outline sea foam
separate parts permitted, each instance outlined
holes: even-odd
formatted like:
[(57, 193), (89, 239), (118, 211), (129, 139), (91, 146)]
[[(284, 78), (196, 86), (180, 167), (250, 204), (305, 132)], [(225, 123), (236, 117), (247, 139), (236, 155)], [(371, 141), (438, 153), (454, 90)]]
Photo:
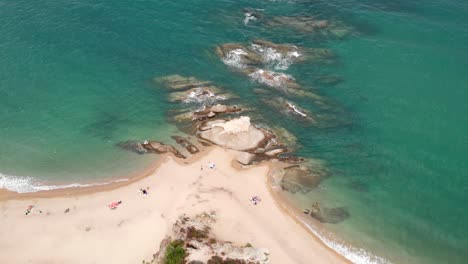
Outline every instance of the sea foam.
[(243, 69), (246, 67), (242, 58), (242, 55), (247, 55), (247, 54), (244, 50), (240, 49), (236, 49), (229, 51), (227, 55), (223, 59), (223, 61), (226, 65), (234, 67), (234, 68)]
[(281, 53), (275, 49), (268, 47), (265, 48), (260, 45), (256, 44), (252, 44), (251, 49), (262, 56), (264, 62), (273, 66), (277, 70), (288, 70), (289, 66), (293, 64), (296, 59), (303, 55), (297, 51), (291, 51), (284, 54)]
[(303, 220), (299, 218), (300, 221), (312, 232), (322, 241), (328, 246), (347, 259), (354, 263), (359, 264), (391, 264), (391, 262), (381, 257), (376, 256), (369, 252), (361, 248), (354, 247), (350, 245), (345, 245), (344, 243), (340, 243), (331, 239), (327, 235), (317, 231), (308, 224)]
[(129, 179), (120, 179), (108, 182), (92, 183), (83, 184), (79, 183), (73, 183), (61, 185), (49, 185), (43, 184), (36, 179), (32, 177), (24, 176), (16, 176), (8, 175), (0, 173), (0, 188), (6, 189), (12, 191), (20, 193), (26, 193), (42, 191), (70, 188), (85, 187), (98, 186), (105, 185), (118, 182), (123, 182)]

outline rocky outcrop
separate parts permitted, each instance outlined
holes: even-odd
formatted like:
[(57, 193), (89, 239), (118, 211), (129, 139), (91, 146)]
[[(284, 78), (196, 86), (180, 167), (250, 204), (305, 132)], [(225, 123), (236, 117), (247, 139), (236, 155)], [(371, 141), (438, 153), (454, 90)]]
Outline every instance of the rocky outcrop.
[(221, 114), (235, 113), (243, 111), (242, 110), (242, 108), (236, 105), (230, 106), (219, 104), (217, 104), (210, 107), (206, 107), (203, 110), (195, 112), (192, 116), (192, 120), (197, 120), (201, 121), (205, 120), (209, 118), (212, 118)]
[(244, 69), (249, 67), (253, 67), (261, 65), (263, 63), (263, 59), (261, 55), (245, 47), (240, 44), (232, 43), (229, 43), (218, 46), (216, 49), (216, 53), (222, 60), (225, 64), (238, 69)]
[(230, 95), (222, 93), (220, 89), (214, 86), (209, 86), (207, 87), (198, 87), (183, 91), (179, 92), (174, 92), (170, 93), (168, 97), (169, 101), (173, 102), (196, 103), (213, 102), (220, 101), (228, 99)]
[(179, 136), (172, 136), (172, 137), (176, 142), (178, 144), (184, 148), (191, 154), (195, 154), (199, 152), (199, 149), (194, 145), (187, 139), (183, 137)]
[(199, 136), (204, 139), (223, 147), (240, 151), (253, 150), (265, 144), (266, 137), (264, 132), (250, 123), (250, 118), (245, 116), (228, 121), (222, 120), (216, 120), (216, 122), (208, 122), (200, 126)]
[(171, 75), (169, 76), (155, 78), (154, 81), (161, 84), (172, 91), (168, 96), (169, 101), (174, 102), (194, 103), (206, 105), (207, 104), (212, 104), (216, 102), (233, 98), (233, 95), (224, 91), (221, 87), (217, 86), (212, 83), (208, 81), (203, 81), (198, 79), (194, 77), (186, 77), (178, 75)]
[(255, 160), (256, 159), (256, 155), (251, 153), (245, 152), (238, 152), (236, 155), (236, 161), (243, 165), (248, 165), (252, 164)]
[(258, 69), (252, 69), (247, 73), (253, 80), (261, 84), (271, 87), (281, 89), (288, 92), (295, 89), (299, 89), (300, 87), (292, 76), (284, 73), (276, 72), (268, 70)]
[(184, 156), (176, 149), (172, 146), (163, 144), (163, 143), (156, 141), (148, 141), (150, 142), (145, 142), (141, 143), (141, 146), (149, 152), (160, 154), (169, 153), (171, 153), (176, 157), (185, 159), (185, 156)]
[(266, 67), (273, 68), (276, 70), (286, 70), (291, 64), (308, 60), (314, 62), (328, 62), (335, 57), (329, 49), (317, 48), (309, 48), (305, 49), (289, 44), (277, 44), (269, 41), (258, 39), (252, 41), (249, 45), (245, 45), (234, 43), (229, 43), (221, 45), (216, 48), (216, 53), (226, 65), (239, 70), (245, 73), (252, 72), (248, 70), (250, 69)]
[[(184, 263), (228, 263), (251, 264), (265, 264), (269, 262), (269, 257), (270, 253), (268, 249), (249, 246), (244, 246), (226, 241), (220, 241), (211, 236), (211, 226), (216, 221), (216, 217), (213, 212), (212, 214), (203, 214), (192, 217), (181, 216), (172, 227), (172, 231), (166, 240), (165, 246), (170, 245), (167, 241), (177, 241), (177, 244), (185, 251)], [(161, 248), (154, 256), (154, 259), (149, 263), (164, 263), (165, 248)]]
[(141, 143), (141, 142), (129, 140), (130, 141), (126, 141), (118, 143), (117, 146), (127, 150), (132, 151), (139, 154), (153, 153), (157, 154), (172, 153), (175, 157), (185, 159), (185, 156), (184, 156), (176, 149), (172, 146), (168, 145), (166, 145), (157, 141), (146, 141)]
[(308, 97), (318, 99), (318, 96), (308, 91), (302, 90), (300, 86), (291, 75), (276, 71), (279, 70), (286, 70), (291, 64), (306, 60), (323, 61), (331, 59), (333, 55), (329, 49), (301, 49), (296, 46), (287, 44), (278, 44), (264, 40), (258, 39), (252, 41), (251, 45), (243, 45), (234, 43), (230, 43), (221, 45), (216, 48), (216, 53), (225, 64), (239, 71), (248, 76), (254, 81), (265, 86), (270, 87), (285, 93), (300, 97)]

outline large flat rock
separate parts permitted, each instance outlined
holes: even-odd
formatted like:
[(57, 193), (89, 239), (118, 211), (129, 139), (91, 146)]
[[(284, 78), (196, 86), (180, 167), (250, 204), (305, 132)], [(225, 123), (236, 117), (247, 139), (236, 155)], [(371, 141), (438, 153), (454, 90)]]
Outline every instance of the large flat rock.
[(212, 122), (211, 124), (207, 124), (203, 127), (204, 131), (199, 132), (200, 137), (223, 147), (241, 151), (252, 150), (257, 148), (266, 141), (265, 133), (250, 123), (250, 118), (243, 116), (242, 117), (226, 121), (222, 120), (218, 122)]

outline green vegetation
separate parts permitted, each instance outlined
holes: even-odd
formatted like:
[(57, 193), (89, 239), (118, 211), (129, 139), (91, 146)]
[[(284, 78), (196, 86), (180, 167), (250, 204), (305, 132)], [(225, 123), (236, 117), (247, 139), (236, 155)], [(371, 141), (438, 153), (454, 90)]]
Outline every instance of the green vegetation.
[(174, 240), (167, 246), (165, 254), (164, 263), (167, 264), (183, 264), (185, 263), (184, 258), (185, 260), (186, 253), (184, 247), (184, 241), (180, 240)]
[(251, 247), (253, 246), (249, 243), (248, 243), (243, 247)]

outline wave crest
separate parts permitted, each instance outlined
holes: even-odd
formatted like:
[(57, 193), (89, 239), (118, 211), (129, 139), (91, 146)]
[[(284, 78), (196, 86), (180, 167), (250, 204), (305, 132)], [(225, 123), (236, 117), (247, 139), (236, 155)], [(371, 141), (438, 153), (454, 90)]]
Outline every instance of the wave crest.
[(85, 187), (97, 186), (110, 184), (111, 183), (127, 181), (129, 179), (121, 179), (108, 182), (94, 183), (83, 184), (79, 183), (73, 183), (61, 185), (47, 185), (43, 184), (35, 178), (27, 176), (16, 176), (8, 175), (0, 173), (0, 188), (6, 189), (12, 191), (19, 193), (26, 193), (42, 191), (70, 188)]

